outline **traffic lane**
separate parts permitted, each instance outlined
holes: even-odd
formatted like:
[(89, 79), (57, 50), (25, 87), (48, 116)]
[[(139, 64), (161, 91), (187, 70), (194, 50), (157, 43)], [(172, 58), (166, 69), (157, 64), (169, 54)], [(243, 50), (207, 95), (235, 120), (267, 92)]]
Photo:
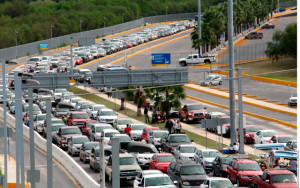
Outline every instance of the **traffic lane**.
[[(242, 88), (243, 94), (248, 94), (248, 96), (258, 96), (258, 98), (267, 98), (267, 101), (280, 101), (277, 103), (288, 103), (288, 101), (292, 94), (297, 92), (297, 88), (276, 84), (252, 80), (249, 78), (243, 78), (242, 83)], [(201, 70), (193, 70), (189, 71), (189, 80), (199, 83), (199, 81), (203, 80), (204, 76)], [(229, 89), (229, 80), (226, 75), (220, 75), (222, 78), (222, 85), (219, 85), (215, 87), (220, 87), (223, 89)], [(239, 82), (235, 81), (235, 90), (238, 91), (238, 83)], [(249, 71), (245, 69), (245, 73), (247, 73), (247, 75)]]
[[(136, 57), (149, 60), (149, 61), (151, 65), (151, 53), (155, 53), (152, 51), (156, 51), (158, 53), (168, 53), (168, 49), (167, 45), (171, 44), (171, 47), (174, 42), (175, 42), (183, 39), (179, 39), (173, 42), (167, 44), (163, 44), (171, 40), (176, 39), (180, 37), (187, 36), (189, 36), (185, 38), (189, 38), (190, 32), (192, 31), (184, 31), (179, 33), (166, 38), (167, 37), (160, 39), (156, 40), (146, 43), (143, 44), (145, 45), (138, 46), (134, 49), (130, 49), (130, 48), (126, 50), (127, 58), (128, 65), (135, 66), (137, 67), (135, 63), (132, 63), (133, 59), (137, 58)], [(97, 65), (107, 64), (117, 60), (125, 57), (125, 52), (124, 50), (120, 52), (122, 53), (118, 53), (108, 58), (101, 60), (101, 59), (95, 63), (84, 66), (84, 68), (90, 69), (92, 71), (96, 71), (97, 67)], [(161, 46), (138, 54), (138, 55), (129, 58), (128, 56), (132, 55), (140, 51), (156, 46), (157, 45), (161, 45)], [(125, 60), (123, 60), (116, 63), (118, 65), (124, 66), (125, 64)], [(177, 54), (177, 56), (173, 57), (171, 57), (171, 61), (172, 59), (176, 59), (181, 56), (179, 55), (184, 55), (183, 57), (185, 57), (185, 55), (181, 53), (179, 52), (181, 54)], [(162, 49), (166, 50), (164, 51), (155, 50), (157, 49), (157, 48)], [(191, 44), (189, 47), (190, 48)]]
[[(86, 163), (86, 164), (81, 161), (80, 160), (79, 156), (72, 156), (70, 155), (73, 159), (75, 161), (81, 166), (81, 168), (87, 172), (91, 178), (93, 178), (96, 182), (100, 184), (100, 174), (99, 172), (95, 172), (94, 170), (89, 167), (89, 163)], [(121, 187), (126, 188), (132, 188), (133, 186), (133, 181), (121, 181)], [(111, 188), (112, 186), (112, 182), (106, 182), (105, 184), (106, 188)]]
[[(249, 112), (260, 115), (269, 117), (283, 121), (290, 123), (296, 124), (297, 122), (297, 117), (277, 112), (271, 111), (248, 105), (243, 104), (243, 110)], [(270, 121), (268, 121), (250, 116), (246, 119), (252, 118), (256, 120), (256, 123), (254, 121), (253, 123), (263, 126), (265, 130), (266, 129), (272, 129), (276, 130), (280, 133), (287, 134), (289, 134), (296, 138), (297, 136), (295, 129)], [(213, 102), (227, 106), (229, 106), (229, 100), (203, 93), (185, 88), (185, 90), (186, 94), (194, 97)], [(228, 115), (229, 111), (230, 110), (224, 109), (227, 113)], [(236, 101), (236, 109), (238, 109), (238, 104)], [(217, 109), (223, 109), (219, 107), (218, 107), (214, 107)], [(213, 111), (209, 109), (208, 109), (208, 111)], [(192, 99), (185, 99), (187, 100), (191, 100)], [(195, 100), (193, 100), (195, 104)]]
[[(53, 187), (58, 187), (71, 188), (78, 187), (63, 170), (53, 161), (53, 166), (52, 164), (53, 172)], [(46, 155), (35, 149), (35, 166), (36, 170), (40, 170), (40, 182), (36, 182), (36, 187), (45, 187), (46, 184), (47, 186), (47, 159)], [(25, 138), (24, 140), (24, 156), (25, 172), (27, 175), (27, 170), (30, 170), (30, 144)], [(9, 154), (12, 158), (16, 159), (16, 135), (14, 131), (9, 139), (9, 145), (8, 143), (9, 150)], [(4, 155), (4, 145), (0, 143), (0, 153)], [(3, 127), (3, 123), (1, 123), (1, 127)]]
[[(288, 17), (284, 18), (276, 19), (273, 22), (275, 26), (275, 29), (263, 29), (258, 32), (263, 32), (263, 38), (261, 39), (248, 40), (240, 46), (236, 46), (234, 47), (235, 51), (234, 56), (235, 61), (239, 61), (255, 59), (263, 57), (266, 57), (265, 52), (267, 48), (267, 42), (273, 41), (272, 40), (272, 38), (275, 31), (280, 30), (284, 30), (288, 24), (297, 22), (297, 18), (295, 17)], [(228, 50), (227, 48), (224, 52), (219, 55), (217, 60), (219, 64), (220, 63), (228, 62)]]
[[(290, 135), (296, 139), (297, 138), (297, 134), (295, 130), (295, 129), (282, 125), (278, 124), (274, 122), (265, 120), (251, 116), (245, 115), (245, 114), (242, 116), (246, 117), (246, 125), (256, 125), (262, 129), (270, 129), (275, 130), (280, 134), (286, 134)], [(229, 109), (225, 109), (220, 107), (214, 106), (209, 104), (196, 101), (192, 99), (187, 98), (183, 100), (182, 99), (182, 104), (195, 103), (199, 103), (208, 108), (205, 110), (208, 112), (222, 112), (229, 115), (230, 113)], [(189, 124), (198, 128), (201, 128), (201, 123), (199, 122), (194, 122)], [(236, 113), (236, 118), (238, 118), (238, 113)], [(238, 126), (240, 125), (236, 124), (236, 128), (238, 128)]]

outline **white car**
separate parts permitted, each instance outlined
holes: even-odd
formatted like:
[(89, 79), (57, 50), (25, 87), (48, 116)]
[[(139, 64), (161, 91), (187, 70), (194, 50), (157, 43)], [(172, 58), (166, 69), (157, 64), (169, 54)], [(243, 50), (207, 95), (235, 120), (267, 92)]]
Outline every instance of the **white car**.
[(54, 92), (55, 100), (61, 99), (61, 98), (63, 94), (64, 93), (69, 92), (65, 89), (55, 89)]
[(220, 188), (218, 187), (227, 188), (234, 188), (234, 186), (228, 178), (216, 177), (209, 177), (208, 179), (204, 180), (204, 181), (200, 186), (200, 188)]
[(164, 174), (160, 171), (158, 170), (144, 170), (140, 172), (139, 172), (136, 177), (134, 181), (134, 187), (138, 187), (138, 184), (141, 183), (142, 178), (146, 175), (155, 174)]
[(137, 184), (137, 187), (134, 183), (134, 188), (159, 188), (163, 187), (170, 188), (175, 188), (177, 187), (173, 184), (176, 183), (174, 184), (178, 183), (176, 181), (172, 182), (172, 181), (168, 175), (166, 174), (148, 174), (150, 175), (145, 175), (142, 179), (140, 183)]
[(109, 142), (112, 135), (116, 134), (120, 134), (120, 132), (114, 129), (104, 129), (101, 133), (101, 137), (103, 137), (105, 145), (106, 144), (108, 144), (108, 142)]
[(143, 130), (146, 126), (143, 124), (131, 124), (130, 127), (131, 129), (130, 136), (132, 140), (140, 140)]
[(104, 124), (98, 123), (100, 124), (96, 124), (92, 125), (89, 131), (89, 137), (91, 141), (99, 141), (101, 136), (101, 132), (105, 129), (112, 129), (114, 128), (110, 125), (108, 124)]
[(177, 160), (180, 159), (187, 159), (194, 160), (194, 155), (197, 150), (197, 149), (194, 145), (190, 144), (186, 145), (180, 145), (172, 152), (174, 156)]
[(221, 76), (214, 74), (210, 74), (204, 79), (206, 80), (200, 81), (200, 85), (222, 85), (222, 80)]
[(34, 117), (34, 130), (35, 130), (39, 133), (41, 134), (43, 132), (44, 122), (46, 119), (46, 114), (38, 114), (38, 115)]
[(278, 135), (278, 132), (273, 130), (259, 130), (261, 131), (257, 131), (254, 135), (254, 138), (255, 144), (268, 144), (270, 139), (275, 135)]
[(290, 107), (293, 106), (297, 106), (297, 93), (294, 93), (291, 97), (288, 102), (288, 106)]
[(96, 118), (98, 111), (103, 109), (108, 108), (104, 105), (100, 104), (93, 104), (88, 108), (87, 112), (90, 118), (92, 119), (96, 119)]
[(97, 119), (100, 123), (107, 123), (112, 125), (116, 124), (117, 120), (117, 115), (113, 110), (109, 109), (101, 109), (103, 110), (99, 111), (98, 110)]
[(79, 101), (83, 101), (83, 99), (81, 98), (76, 97), (71, 99), (70, 100), (71, 105), (75, 106), (74, 107), (74, 109), (76, 105)]
[(115, 123), (115, 128), (120, 132), (124, 132), (125, 129), (128, 123), (130, 126), (130, 124), (134, 124), (134, 123), (131, 118), (119, 118), (117, 121), (116, 125)]

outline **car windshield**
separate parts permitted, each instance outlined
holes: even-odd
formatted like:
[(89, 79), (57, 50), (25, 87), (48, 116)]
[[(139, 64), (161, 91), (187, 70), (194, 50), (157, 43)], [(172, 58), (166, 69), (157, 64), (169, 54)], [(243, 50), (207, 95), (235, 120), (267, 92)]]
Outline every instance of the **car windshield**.
[(181, 147), (180, 150), (181, 153), (194, 153), (197, 149), (194, 147)]
[(73, 114), (73, 119), (89, 119), (89, 118), (88, 114)]
[(52, 124), (58, 123), (62, 123), (64, 122), (60, 119), (56, 120), (52, 120), (51, 123)]
[(275, 131), (270, 131), (268, 132), (262, 132), (263, 137), (271, 137), (277, 134), (279, 134)]
[(174, 143), (179, 142), (190, 142), (190, 138), (189, 140), (188, 136), (171, 136), (169, 141)]
[(37, 105), (33, 105), (33, 111), (39, 111), (40, 109)]
[(238, 167), (240, 171), (261, 171), (261, 169), (257, 163), (240, 163)]
[(95, 147), (99, 145), (99, 143), (97, 142), (93, 142), (95, 143), (90, 143), (83, 145), (85, 146), (85, 150), (91, 150), (95, 145)]
[(79, 98), (75, 98), (70, 101), (73, 103), (75, 103), (79, 101), (81, 101), (83, 100)]
[(134, 146), (129, 147), (127, 151), (129, 152), (136, 153), (158, 153), (158, 150), (153, 145), (143, 146), (136, 146), (132, 145)]
[(137, 162), (135, 158), (133, 157), (124, 157), (120, 158), (120, 165), (132, 165), (137, 164)]
[(70, 96), (64, 96), (64, 99), (71, 99), (77, 97), (73, 95), (68, 95)]
[(180, 175), (204, 175), (206, 174), (204, 169), (203, 167), (198, 165), (193, 165), (195, 166), (188, 166), (181, 168), (180, 173)]
[(222, 118), (222, 122), (223, 124), (228, 123), (230, 123), (230, 118)]
[(103, 106), (104, 107), (100, 106), (94, 106), (94, 111), (96, 111), (100, 110), (104, 108), (107, 108)]
[(294, 142), (294, 148), (297, 149), (297, 142)]
[(37, 121), (46, 120), (46, 115), (38, 115), (37, 117)]
[(296, 177), (294, 174), (275, 174), (277, 175), (272, 175), (272, 183), (293, 183), (297, 182)]
[(157, 131), (153, 132), (153, 137), (156, 138), (160, 138), (164, 135), (169, 133), (166, 132), (155, 132)]
[(214, 76), (209, 75), (209, 76), (206, 77), (205, 80), (211, 80), (216, 77)]
[(115, 116), (115, 113), (112, 111), (101, 111), (100, 116)]
[(220, 155), (221, 154), (217, 151), (203, 151), (203, 157), (214, 157), (214, 158)]
[(115, 132), (108, 132), (110, 133), (105, 133), (105, 136), (103, 137), (110, 137), (115, 134), (119, 134)]
[(58, 131), (59, 129), (60, 128), (65, 125), (58, 125), (56, 126), (52, 126), (52, 131)]
[(165, 177), (153, 177), (149, 178), (151, 177), (145, 179), (145, 187), (157, 186), (168, 185), (173, 185), (173, 183), (169, 177), (167, 176), (163, 176)]
[(260, 128), (258, 127), (247, 127), (245, 128), (246, 132), (256, 132), (260, 130)]
[(82, 105), (81, 109), (88, 109), (90, 105), (88, 104), (86, 105)]
[(133, 130), (143, 130), (145, 127), (145, 125), (132, 125), (131, 128)]
[(64, 93), (68, 91), (65, 89), (57, 89), (56, 88), (55, 93)]
[(232, 159), (232, 157), (224, 157), (226, 158), (222, 158), (222, 164), (229, 164), (229, 163)]
[(74, 138), (73, 141), (74, 144), (81, 144), (87, 142), (89, 142), (89, 139), (85, 136), (83, 137)]
[(204, 107), (200, 105), (191, 105), (193, 106), (188, 106), (188, 110), (200, 110), (204, 109)]
[(123, 136), (118, 136), (118, 137), (120, 140), (120, 142), (126, 142), (131, 141), (130, 137), (126, 135), (121, 135)]
[(96, 127), (96, 132), (100, 132), (105, 129), (112, 129), (112, 127), (110, 126), (98, 126), (100, 127)]
[(68, 112), (71, 111), (67, 108), (56, 108), (56, 111), (59, 112)]
[(77, 129), (74, 128), (70, 128), (68, 129), (62, 129), (62, 135), (75, 134), (81, 134), (81, 133), (80, 129), (75, 128)]
[(174, 156), (160, 156), (158, 157), (157, 158), (157, 162), (171, 162), (175, 161), (175, 160)]
[(118, 125), (122, 125), (133, 124), (133, 121), (130, 119), (125, 119), (123, 120), (118, 120)]
[(86, 127), (90, 127), (95, 124), (99, 122), (90, 122), (88, 123), (87, 123)]
[(233, 186), (230, 180), (228, 179), (224, 180), (212, 180), (211, 183), (211, 188), (221, 188), (219, 187), (226, 188), (233, 188)]
[(294, 140), (293, 139), (292, 137), (278, 137), (278, 143), (286, 143), (290, 141), (290, 140)]

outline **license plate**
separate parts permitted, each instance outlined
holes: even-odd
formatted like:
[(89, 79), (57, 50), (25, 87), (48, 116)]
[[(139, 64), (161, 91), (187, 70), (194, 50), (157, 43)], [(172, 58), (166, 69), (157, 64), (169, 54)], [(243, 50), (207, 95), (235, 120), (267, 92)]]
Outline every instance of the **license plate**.
[(132, 179), (132, 177), (128, 177), (125, 179), (130, 180)]

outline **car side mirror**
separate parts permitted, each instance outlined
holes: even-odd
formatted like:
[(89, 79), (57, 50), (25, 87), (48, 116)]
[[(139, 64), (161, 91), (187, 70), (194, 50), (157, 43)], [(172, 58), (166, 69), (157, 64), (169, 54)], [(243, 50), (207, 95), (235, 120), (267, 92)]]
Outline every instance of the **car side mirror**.
[(180, 174), (178, 172), (174, 172), (174, 175), (178, 176)]
[(176, 186), (178, 183), (178, 181), (173, 181), (173, 182)]

